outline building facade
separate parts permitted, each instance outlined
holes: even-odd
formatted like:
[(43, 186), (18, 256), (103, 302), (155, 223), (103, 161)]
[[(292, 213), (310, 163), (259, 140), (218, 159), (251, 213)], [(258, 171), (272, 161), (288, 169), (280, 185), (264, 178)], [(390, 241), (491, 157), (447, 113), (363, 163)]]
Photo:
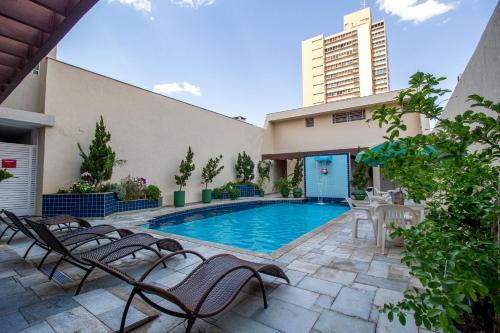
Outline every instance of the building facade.
[(384, 20), (372, 22), (370, 7), (344, 16), (344, 31), (330, 36), (319, 35), (302, 42), (303, 107), (327, 103), (344, 99), (367, 96), (382, 93), (389, 91), (389, 74), (387, 41)]

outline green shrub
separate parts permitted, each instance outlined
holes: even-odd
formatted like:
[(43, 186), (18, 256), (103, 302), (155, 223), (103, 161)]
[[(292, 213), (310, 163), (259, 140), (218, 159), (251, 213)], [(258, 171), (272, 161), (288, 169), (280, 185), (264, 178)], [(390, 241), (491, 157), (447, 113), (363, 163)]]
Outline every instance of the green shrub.
[(210, 158), (205, 166), (202, 171), (202, 184), (206, 185), (205, 186), (205, 189), (207, 189), (209, 184), (212, 183), (215, 178), (224, 168), (224, 166), (219, 166), (220, 161), (221, 161), (223, 156), (221, 154), (219, 157), (215, 158)]
[(233, 200), (237, 199), (240, 195), (240, 192), (236, 186), (232, 183), (228, 183), (226, 186), (226, 190), (230, 199)]
[(213, 191), (213, 195), (215, 199), (222, 199), (222, 194), (223, 196), (224, 188), (222, 187), (218, 187), (220, 188), (215, 188)]
[(111, 179), (113, 168), (116, 162), (116, 157), (109, 143), (111, 135), (106, 129), (102, 115), (99, 122), (96, 125), (94, 138), (89, 148), (89, 153), (86, 154), (79, 143), (77, 144), (83, 161), (80, 168), (81, 174), (88, 173), (91, 178), (91, 183), (97, 188), (101, 187), (102, 182)]
[(286, 190), (286, 189), (290, 190), (292, 186), (290, 180), (289, 181), (286, 177), (282, 177), (274, 181), (274, 189), (281, 192), (282, 190)]
[(131, 201), (132, 200), (142, 199), (145, 198), (145, 179), (140, 177), (133, 177), (129, 175), (120, 181), (120, 187), (119, 192), (124, 192), (125, 194), (124, 198), (119, 200)]
[(190, 145), (189, 147), (185, 159), (181, 161), (179, 168), (180, 175), (175, 175), (175, 179), (176, 183), (179, 187), (179, 191), (182, 191), (182, 188), (186, 186), (186, 183), (189, 178), (194, 170), (195, 170), (195, 166), (193, 162), (193, 159), (194, 155), (192, 151)]
[(86, 181), (80, 180), (82, 181), (75, 182), (71, 187), (69, 190), (70, 193), (94, 193), (95, 187), (94, 189), (94, 185)]
[(150, 201), (155, 201), (159, 199), (161, 195), (161, 191), (157, 186), (153, 185), (148, 185), (145, 189), (144, 191), (147, 199)]
[[(410, 268), (410, 275), (418, 279), (424, 288), (412, 288), (406, 291), (403, 300), (395, 304), (386, 304), (382, 310), (392, 321), (396, 316), (402, 324), (406, 324), (406, 316), (413, 314), (416, 325), (443, 332), (471, 331), (472, 326), (478, 327), (473, 331), (494, 332), (498, 324), (497, 317), (500, 312), (500, 300), (498, 270), (500, 259), (498, 240), (498, 220), (500, 209), (498, 204), (499, 166), (498, 162), (500, 131), (498, 116), (500, 112), (500, 103), (487, 100), (477, 95), (470, 95), (471, 109), (453, 118), (445, 119), (439, 100), (449, 91), (438, 87), (443, 78), (437, 78), (432, 75), (419, 72), (411, 77), (408, 89), (401, 91), (397, 99), (398, 107), (379, 106), (372, 114), (372, 121), (376, 121), (380, 127), (388, 125), (387, 138), (390, 144), (399, 141), (400, 151), (384, 161), (383, 173), (385, 177), (398, 183), (414, 201), (425, 200), (430, 210), (425, 220), (415, 227), (397, 229), (391, 236), (402, 236), (406, 244), (401, 261)], [(400, 134), (408, 130), (402, 119), (408, 114), (421, 115), (437, 122), (435, 129), (428, 135), (405, 136)], [(384, 155), (371, 152), (369, 157), (381, 160), (385, 159)], [(431, 146), (436, 153), (423, 154)], [(487, 110), (492, 116), (485, 114), (481, 110)]]
[(262, 160), (257, 163), (258, 178), (256, 184), (259, 189), (263, 190), (263, 186), (264, 187), (266, 182), (271, 180), (270, 179), (270, 174), (272, 163), (272, 161), (268, 160)]
[(254, 178), (254, 169), (255, 165), (250, 156), (244, 151), (238, 154), (237, 162), (235, 166), (236, 176), (240, 183), (244, 183), (251, 182)]

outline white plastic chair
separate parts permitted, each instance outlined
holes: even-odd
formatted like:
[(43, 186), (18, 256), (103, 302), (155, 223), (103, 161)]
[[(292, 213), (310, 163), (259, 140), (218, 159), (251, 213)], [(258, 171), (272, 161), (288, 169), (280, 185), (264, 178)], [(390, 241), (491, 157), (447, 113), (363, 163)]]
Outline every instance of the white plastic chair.
[(414, 226), (418, 224), (419, 220), (418, 214), (412, 209), (406, 206), (398, 205), (386, 204), (388, 205), (381, 205), (376, 208), (375, 211), (379, 224), (378, 225), (379, 230), (378, 233), (381, 243), (382, 249), (382, 253), (385, 253), (385, 244), (387, 236), (388, 231), (399, 227), (402, 228), (409, 228)]
[(372, 208), (369, 206), (363, 206), (358, 203), (354, 200), (350, 198), (345, 198), (351, 208), (352, 226), (352, 239), (357, 238), (358, 230), (358, 220), (367, 220), (372, 222), (375, 239), (377, 239), (378, 225), (376, 217), (373, 216), (372, 212)]
[[(389, 194), (386, 192), (376, 192), (374, 187), (372, 191), (365, 191), (368, 197), (370, 204), (370, 205), (374, 205), (387, 204), (391, 203), (391, 199)], [(384, 194), (384, 196), (376, 195), (374, 194), (377, 193), (387, 193), (387, 195)]]

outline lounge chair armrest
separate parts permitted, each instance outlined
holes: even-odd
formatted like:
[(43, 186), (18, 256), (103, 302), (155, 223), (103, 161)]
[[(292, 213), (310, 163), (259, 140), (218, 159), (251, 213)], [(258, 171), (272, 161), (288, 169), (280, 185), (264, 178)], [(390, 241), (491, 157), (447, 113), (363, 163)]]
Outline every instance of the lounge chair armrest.
[(139, 279), (138, 281), (140, 282), (144, 281), (147, 277), (155, 268), (166, 260), (167, 260), (173, 257), (173, 256), (180, 255), (192, 254), (198, 257), (203, 261), (207, 260), (202, 255), (197, 252), (190, 250), (183, 250), (181, 251), (174, 252), (162, 257), (152, 264), (152, 266), (147, 270), (143, 274)]
[(132, 235), (133, 234), (135, 233), (127, 229), (119, 228), (121, 229), (116, 229), (116, 230), (120, 236), (121, 238)]

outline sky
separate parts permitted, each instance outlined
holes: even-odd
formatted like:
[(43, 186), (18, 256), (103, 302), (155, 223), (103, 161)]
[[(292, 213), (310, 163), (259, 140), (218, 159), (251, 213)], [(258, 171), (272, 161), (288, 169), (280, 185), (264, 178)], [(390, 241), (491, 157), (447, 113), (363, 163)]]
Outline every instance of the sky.
[[(320, 34), (329, 35), (342, 31), (344, 15), (362, 8), (364, 1), (354, 0), (101, 0), (81, 20), (58, 45), (57, 58), (62, 61), (229, 116), (243, 115), (251, 123), (262, 127), (267, 113), (302, 107), (301, 41)], [(497, 0), (365, 0), (366, 6), (371, 7), (373, 20), (385, 19), (388, 38), (390, 82), (391, 90), (405, 88), (410, 75), (419, 70), (448, 77), (444, 86), (453, 90), (457, 76), (463, 72), (497, 3)]]

